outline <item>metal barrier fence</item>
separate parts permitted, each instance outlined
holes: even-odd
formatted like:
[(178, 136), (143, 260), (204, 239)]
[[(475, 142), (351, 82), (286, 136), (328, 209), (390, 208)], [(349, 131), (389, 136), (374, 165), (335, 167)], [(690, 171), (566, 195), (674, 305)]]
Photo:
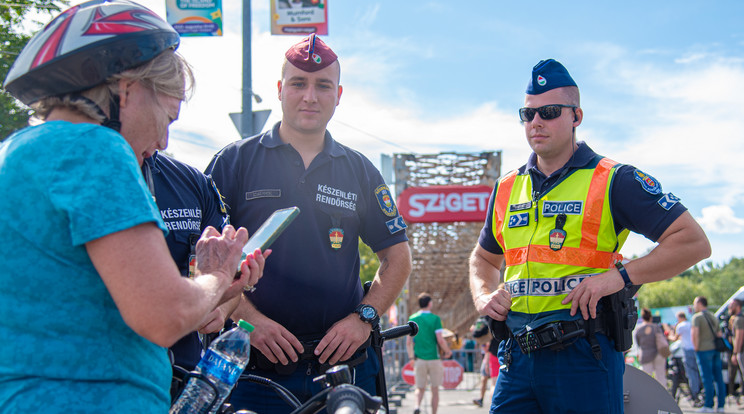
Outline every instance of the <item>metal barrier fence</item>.
[[(403, 368), (409, 361), (406, 348), (406, 337), (386, 341), (383, 346), (383, 364), (385, 372), (385, 378), (388, 389), (405, 384), (403, 377)], [(465, 373), (479, 373), (483, 355), (478, 347), (474, 349), (462, 349), (453, 351), (452, 359), (458, 362), (463, 368)], [(457, 388), (471, 390), (480, 388), (480, 375), (463, 375), (463, 379)]]

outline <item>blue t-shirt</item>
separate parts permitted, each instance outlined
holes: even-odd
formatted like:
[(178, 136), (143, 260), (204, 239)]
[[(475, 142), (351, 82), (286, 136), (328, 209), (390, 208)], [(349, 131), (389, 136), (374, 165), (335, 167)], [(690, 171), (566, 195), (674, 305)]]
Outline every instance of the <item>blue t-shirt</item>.
[(97, 125), (53, 121), (19, 131), (0, 145), (0, 235), (0, 249), (3, 253), (0, 268), (0, 412), (48, 412), (71, 413), (96, 412), (164, 413), (168, 410), (171, 370), (165, 349), (138, 335), (126, 324), (88, 255), (85, 243), (143, 223), (152, 222), (165, 229), (145, 183), (132, 148), (118, 133)]
[(335, 141), (326, 131), (324, 147), (306, 170), (300, 154), (291, 146), (280, 141), (277, 123), (272, 131), (228, 145), (214, 157), (207, 169), (225, 198), (233, 225), (246, 227), (251, 235), (274, 210), (295, 206), (300, 207), (300, 214), (275, 241), (271, 247), (273, 252), (266, 263), (263, 277), (258, 284), (256, 291), (247, 295), (257, 309), (303, 340), (321, 337), (334, 323), (350, 314), (360, 302), (363, 294), (359, 276), (360, 263), (358, 244), (359, 237), (376, 252), (407, 240), (402, 219), (379, 172), (365, 156)]
[[(161, 153), (157, 153), (143, 161), (142, 171), (146, 182), (151, 182), (159, 211), (161, 217), (169, 231), (166, 240), (171, 255), (183, 276), (189, 275), (189, 262), (197, 241), (206, 227), (211, 226), (221, 231), (228, 220), (224, 205), (212, 180), (197, 169)], [(202, 345), (197, 332), (191, 332), (171, 347), (177, 365), (188, 370), (193, 370), (201, 358)]]

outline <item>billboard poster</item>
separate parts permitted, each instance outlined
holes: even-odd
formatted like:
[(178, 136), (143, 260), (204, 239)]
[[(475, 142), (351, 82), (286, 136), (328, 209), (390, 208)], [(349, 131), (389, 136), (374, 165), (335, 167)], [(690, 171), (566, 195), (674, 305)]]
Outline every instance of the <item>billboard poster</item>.
[(412, 223), (442, 222), (483, 222), (487, 215), (488, 203), (492, 187), (482, 185), (469, 186), (457, 185), (446, 185), (442, 186), (410, 187), (402, 191), (397, 200), (399, 210), (404, 219)]
[(221, 36), (223, 31), (222, 13), (221, 0), (166, 0), (166, 10), (167, 20), (181, 36)]
[(315, 33), (319, 35), (328, 35), (327, 17), (328, 9), (328, 0), (271, 0), (271, 33), (274, 35), (307, 35), (311, 33)]

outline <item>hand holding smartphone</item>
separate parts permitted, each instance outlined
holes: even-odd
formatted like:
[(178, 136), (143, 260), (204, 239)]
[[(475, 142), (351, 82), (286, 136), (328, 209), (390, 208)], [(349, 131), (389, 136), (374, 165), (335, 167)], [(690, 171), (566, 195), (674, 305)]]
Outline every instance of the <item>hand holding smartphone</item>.
[(246, 255), (252, 254), (258, 247), (263, 253), (300, 213), (300, 209), (297, 206), (293, 207), (277, 210), (251, 235), (248, 241), (242, 250), (243, 254), (241, 264)]

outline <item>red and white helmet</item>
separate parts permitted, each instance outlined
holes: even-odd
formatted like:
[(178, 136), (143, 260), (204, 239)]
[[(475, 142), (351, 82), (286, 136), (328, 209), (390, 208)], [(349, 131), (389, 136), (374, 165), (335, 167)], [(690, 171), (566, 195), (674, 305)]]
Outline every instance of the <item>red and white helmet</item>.
[(147, 62), (169, 48), (177, 48), (180, 38), (177, 32), (159, 16), (142, 5), (126, 0), (92, 0), (70, 8), (62, 13), (49, 23), (28, 42), (11, 67), (5, 80), (4, 87), (8, 92), (27, 105), (46, 97), (62, 95), (85, 90), (102, 83), (110, 76)]

